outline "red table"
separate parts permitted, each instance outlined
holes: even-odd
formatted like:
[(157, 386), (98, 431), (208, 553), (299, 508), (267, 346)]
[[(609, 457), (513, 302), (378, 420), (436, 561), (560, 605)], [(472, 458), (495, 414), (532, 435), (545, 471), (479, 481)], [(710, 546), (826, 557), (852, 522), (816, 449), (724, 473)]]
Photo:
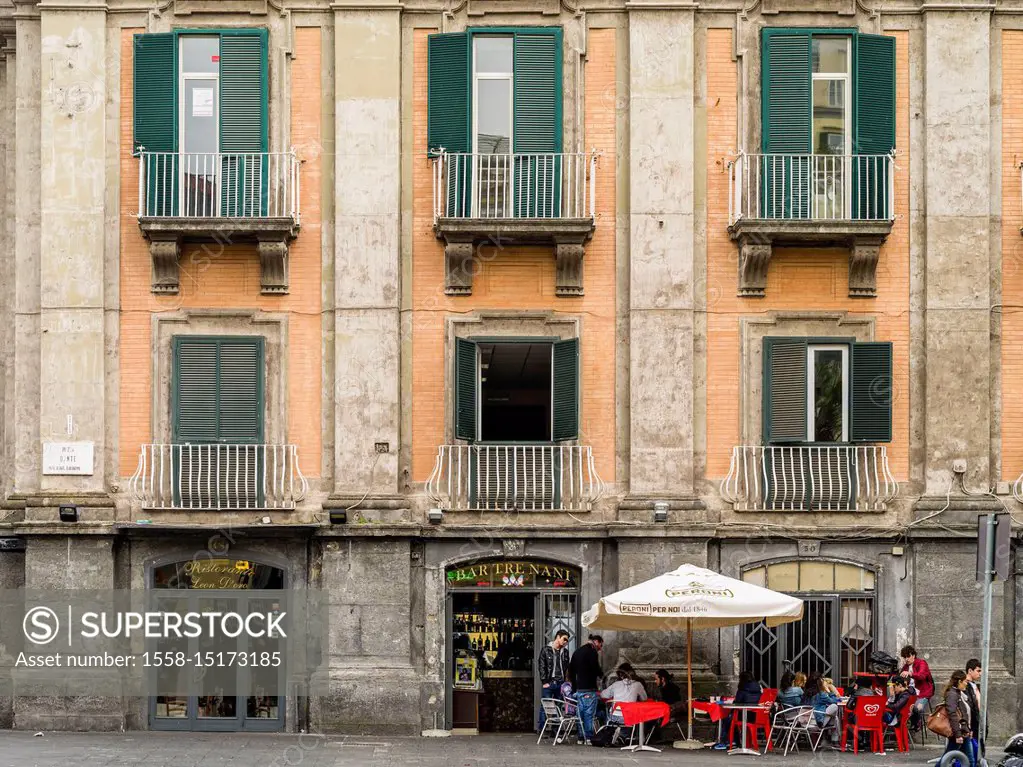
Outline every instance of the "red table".
[(621, 750), (661, 752), (659, 749), (645, 745), (645, 735), (644, 726), (646, 722), (660, 719), (662, 724), (666, 726), (670, 721), (670, 709), (668, 705), (659, 701), (640, 701), (631, 703), (624, 702), (615, 704), (616, 708), (621, 711), (623, 721), (626, 726), (638, 726), (638, 741), (636, 745), (626, 746)]

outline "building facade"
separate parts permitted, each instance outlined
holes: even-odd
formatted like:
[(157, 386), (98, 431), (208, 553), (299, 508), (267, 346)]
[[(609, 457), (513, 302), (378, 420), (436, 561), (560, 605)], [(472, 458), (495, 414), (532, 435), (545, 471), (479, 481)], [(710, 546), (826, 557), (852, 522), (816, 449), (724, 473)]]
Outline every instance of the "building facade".
[[(786, 664), (846, 679), (876, 652), (914, 643), (940, 682), (980, 651), (981, 597), (974, 578), (977, 514), (1020, 509), (1023, 408), (1016, 356), (1023, 345), (1023, 184), (1022, 2), (959, 4), (798, 0), (667, 2), (468, 0), (460, 4), (247, 0), (0, 2), (0, 285), (1, 584), (6, 588), (199, 588), (194, 562), (242, 563), (263, 588), (324, 588), (330, 595), (329, 693), (310, 698), (0, 698), (0, 724), (14, 728), (240, 729), (419, 732), (431, 728), (531, 729), (538, 646), (563, 626), (579, 641), (579, 613), (602, 595), (690, 562), (806, 598), (805, 620), (792, 626), (707, 632), (694, 638), (698, 682), (707, 690), (747, 668), (772, 685)], [(992, 731), (1018, 730), (1023, 597), (1013, 577), (996, 586), (990, 669)], [(620, 632), (606, 637), (605, 667), (625, 658), (644, 670), (681, 664), (685, 639)], [(0, 662), (10, 664), (21, 629), (0, 627)], [(75, 506), (78, 522), (60, 521), (61, 506)]]

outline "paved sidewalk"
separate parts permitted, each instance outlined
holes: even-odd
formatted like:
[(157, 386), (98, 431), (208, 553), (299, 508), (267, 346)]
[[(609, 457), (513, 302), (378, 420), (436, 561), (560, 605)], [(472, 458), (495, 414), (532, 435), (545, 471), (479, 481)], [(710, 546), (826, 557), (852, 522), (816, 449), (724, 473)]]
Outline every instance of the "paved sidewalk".
[(856, 756), (828, 750), (815, 754), (806, 752), (785, 757), (775, 754), (763, 757), (729, 757), (725, 753), (705, 750), (694, 752), (668, 749), (661, 753), (642, 753), (634, 755), (615, 749), (588, 748), (569, 744), (536, 746), (535, 737), (493, 735), (440, 738), (360, 737), (293, 735), (134, 732), (121, 734), (81, 733), (47, 733), (41, 738), (30, 732), (0, 731), (0, 767), (363, 767), (371, 764), (386, 767), (533, 767), (550, 764), (556, 767), (578, 767), (650, 764), (693, 766), (761, 763), (779, 765), (805, 765), (809, 767), (873, 767), (877, 765), (921, 765), (942, 752), (936, 747), (917, 749), (907, 754), (891, 753), (886, 756), (863, 754)]

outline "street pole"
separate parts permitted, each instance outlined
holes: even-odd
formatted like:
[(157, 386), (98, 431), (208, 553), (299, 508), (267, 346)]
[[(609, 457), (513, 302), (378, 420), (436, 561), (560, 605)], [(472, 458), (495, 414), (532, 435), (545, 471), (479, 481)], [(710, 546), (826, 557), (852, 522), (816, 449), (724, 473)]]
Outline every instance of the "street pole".
[[(981, 687), (981, 711), (980, 722), (975, 724), (978, 746), (984, 738), (987, 720), (988, 698), (990, 671), (990, 637), (992, 614), (996, 538), (995, 533), (996, 518), (994, 514), (988, 514), (985, 523), (987, 527), (987, 534), (985, 538), (986, 548), (984, 559), (984, 603), (983, 614), (981, 666), (982, 670)], [(986, 758), (980, 763), (986, 766)]]

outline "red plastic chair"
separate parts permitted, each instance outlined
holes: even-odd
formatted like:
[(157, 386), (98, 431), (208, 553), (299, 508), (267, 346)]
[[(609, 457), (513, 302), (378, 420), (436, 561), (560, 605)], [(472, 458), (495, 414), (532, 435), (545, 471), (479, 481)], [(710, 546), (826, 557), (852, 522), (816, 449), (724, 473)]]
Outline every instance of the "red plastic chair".
[[(767, 744), (767, 750), (771, 751), (771, 708), (776, 700), (779, 690), (772, 688), (765, 688), (762, 692), (759, 703), (763, 708), (754, 712), (747, 713), (747, 736), (754, 750), (759, 750), (758, 741), (758, 732), (762, 730)], [(736, 743), (736, 732), (742, 725), (741, 713), (737, 712), (733, 717), (730, 729), (729, 738), (732, 745)], [(738, 733), (741, 737), (741, 729)]]
[(858, 746), (859, 734), (864, 731), (871, 735), (871, 748), (876, 753), (884, 754), (883, 736), (885, 727), (883, 716), (887, 700), (885, 696), (863, 696), (858, 699), (855, 711), (855, 723), (850, 723), (847, 719), (843, 725), (841, 747), (842, 751), (846, 751), (847, 738), (851, 730), (853, 737), (853, 752), (858, 754)]
[(917, 700), (917, 696), (911, 696), (906, 704), (901, 711), (898, 721), (892, 724), (886, 726), (886, 734), (889, 730), (894, 733), (898, 750), (901, 752), (909, 752), (910, 738), (908, 728), (908, 722), (912, 713), (913, 707)]

